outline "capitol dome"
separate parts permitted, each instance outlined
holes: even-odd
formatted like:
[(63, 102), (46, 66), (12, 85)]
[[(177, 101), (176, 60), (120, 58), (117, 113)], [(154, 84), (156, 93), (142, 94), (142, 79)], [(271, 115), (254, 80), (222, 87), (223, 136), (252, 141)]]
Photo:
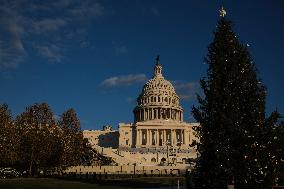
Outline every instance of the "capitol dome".
[(166, 80), (162, 74), (162, 67), (159, 60), (159, 56), (158, 55), (154, 69), (154, 74), (153, 78), (148, 81), (143, 87), (142, 91), (137, 100), (138, 105), (134, 108), (134, 121), (139, 122), (153, 120), (161, 120), (176, 121), (183, 122), (183, 110), (179, 103), (179, 98), (175, 91), (173, 85), (167, 80)]

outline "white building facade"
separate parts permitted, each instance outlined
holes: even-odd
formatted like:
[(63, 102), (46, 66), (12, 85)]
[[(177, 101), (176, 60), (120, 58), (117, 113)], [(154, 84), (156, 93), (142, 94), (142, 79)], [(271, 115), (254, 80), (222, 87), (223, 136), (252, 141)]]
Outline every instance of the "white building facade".
[(188, 149), (193, 140), (196, 140), (193, 131), (193, 127), (199, 125), (195, 123), (187, 123), (183, 121), (183, 109), (179, 103), (179, 98), (175, 91), (175, 90), (171, 83), (165, 79), (162, 73), (162, 67), (157, 57), (153, 78), (148, 81), (144, 86), (141, 93), (137, 99), (138, 104), (134, 109), (134, 124), (129, 124), (119, 123), (119, 147), (144, 148), (158, 148), (168, 146), (177, 147), (183, 149)]
[[(142, 91), (137, 100), (137, 106), (133, 109), (134, 117), (134, 122), (129, 124), (119, 123), (119, 130), (117, 131), (103, 129), (102, 131), (84, 131), (84, 137), (89, 139), (94, 148), (96, 148), (106, 155), (112, 157), (118, 164), (139, 165), (153, 165), (186, 164), (196, 158), (197, 154), (195, 149), (191, 145), (194, 140), (198, 140), (195, 137), (193, 127), (198, 126), (198, 123), (187, 123), (183, 121), (183, 109), (180, 105), (178, 95), (177, 95), (173, 86), (169, 81), (165, 79), (162, 73), (162, 67), (159, 61), (159, 57), (157, 57), (153, 77), (143, 86)], [(105, 136), (112, 136), (112, 142), (116, 146), (102, 146), (103, 142), (100, 142), (101, 134)]]

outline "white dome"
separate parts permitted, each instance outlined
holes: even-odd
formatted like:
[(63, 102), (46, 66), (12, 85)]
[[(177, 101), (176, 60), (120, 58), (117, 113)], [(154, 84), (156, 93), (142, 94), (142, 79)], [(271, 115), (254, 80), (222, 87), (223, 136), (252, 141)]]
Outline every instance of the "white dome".
[[(148, 81), (143, 87), (142, 91), (137, 100), (138, 105), (135, 107), (134, 112), (135, 116), (135, 120), (144, 121), (148, 121), (151, 116), (141, 118), (140, 113), (141, 115), (141, 111), (147, 111), (153, 109), (158, 110), (158, 116), (155, 116), (151, 119), (159, 119), (163, 118), (168, 119), (175, 119), (177, 118), (170, 116), (175, 113), (182, 114), (183, 110), (179, 103), (179, 99), (172, 84), (162, 76), (162, 67), (160, 63), (158, 57), (154, 70), (154, 74), (153, 78)], [(182, 119), (182, 116), (179, 117)]]

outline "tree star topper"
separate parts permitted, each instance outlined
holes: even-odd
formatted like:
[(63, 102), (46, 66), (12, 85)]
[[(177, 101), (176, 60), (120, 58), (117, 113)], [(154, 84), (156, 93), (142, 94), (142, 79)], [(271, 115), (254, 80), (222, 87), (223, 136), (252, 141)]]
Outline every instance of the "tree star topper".
[(221, 17), (225, 17), (226, 13), (226, 11), (223, 7), (222, 5), (221, 10), (219, 10), (220, 16)]

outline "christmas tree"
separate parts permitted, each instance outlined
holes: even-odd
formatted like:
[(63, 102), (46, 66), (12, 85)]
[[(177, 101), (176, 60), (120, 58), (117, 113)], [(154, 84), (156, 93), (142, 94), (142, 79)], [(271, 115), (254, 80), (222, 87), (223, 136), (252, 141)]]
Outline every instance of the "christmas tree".
[(263, 152), (260, 147), (260, 141), (263, 135), (263, 131), (266, 126), (265, 113), (265, 105), (266, 89), (257, 75), (257, 71), (247, 48), (247, 45), (242, 45), (233, 30), (232, 22), (227, 19), (225, 9), (220, 10), (220, 19), (218, 23), (213, 42), (209, 46), (207, 55), (205, 60), (208, 65), (207, 76), (201, 79), (200, 83), (205, 97), (198, 96), (199, 106), (193, 108), (192, 112), (195, 118), (201, 125), (195, 128), (196, 133), (200, 140), (197, 146), (198, 151), (200, 155), (198, 159), (194, 176), (195, 184), (197, 188), (227, 188), (227, 184), (234, 182), (237, 187), (244, 188), (250, 188), (256, 185), (257, 182), (264, 178), (263, 173), (261, 169), (263, 165), (260, 159)]

